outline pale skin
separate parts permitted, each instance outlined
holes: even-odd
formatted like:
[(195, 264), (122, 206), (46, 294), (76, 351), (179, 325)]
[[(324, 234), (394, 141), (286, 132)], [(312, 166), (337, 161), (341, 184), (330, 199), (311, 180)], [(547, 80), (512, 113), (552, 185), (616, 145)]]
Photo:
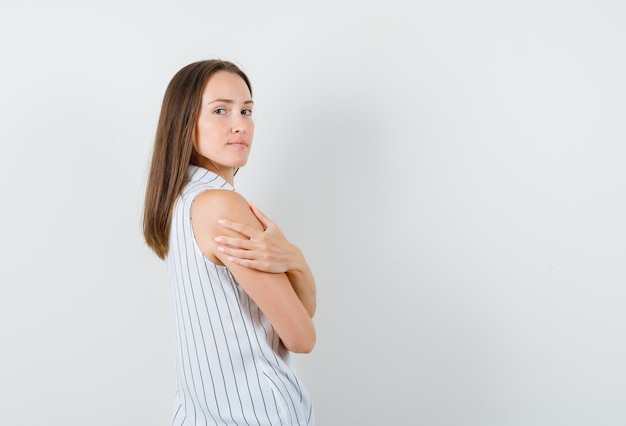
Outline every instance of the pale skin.
[(252, 227), (225, 219), (221, 219), (217, 222), (227, 229), (240, 233), (246, 238), (236, 238), (224, 236), (215, 237), (214, 241), (218, 244), (217, 250), (228, 256), (230, 261), (249, 268), (271, 273), (286, 273), (295, 291), (311, 317), (313, 317), (316, 309), (316, 291), (314, 278), (301, 250), (295, 245), (289, 242), (276, 224), (263, 214), (255, 204), (251, 203), (250, 208), (264, 228), (263, 232)]
[[(251, 297), (271, 323), (287, 349), (294, 352), (309, 353), (315, 344), (316, 335), (312, 319), (316, 306), (316, 292), (315, 281), (300, 249), (285, 238), (278, 226), (236, 192), (224, 190), (210, 190), (200, 194), (193, 203), (191, 215), (194, 234), (199, 247), (208, 260), (227, 267), (244, 290)], [(198, 165), (216, 173), (233, 185), (234, 179), (234, 169), (246, 165), (255, 127), (250, 113), (253, 105), (250, 93), (243, 79), (236, 74), (221, 71), (210, 78), (204, 90), (194, 140), (194, 160)]]

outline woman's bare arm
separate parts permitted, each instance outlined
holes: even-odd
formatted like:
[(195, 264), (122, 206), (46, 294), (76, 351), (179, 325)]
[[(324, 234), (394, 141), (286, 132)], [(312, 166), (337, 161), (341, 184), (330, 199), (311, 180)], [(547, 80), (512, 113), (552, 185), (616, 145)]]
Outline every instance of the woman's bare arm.
[(263, 232), (263, 226), (251, 210), (244, 198), (236, 192), (223, 190), (212, 190), (204, 192), (197, 197), (192, 206), (192, 223), (196, 240), (205, 257), (215, 263), (225, 265), (250, 297), (252, 298), (271, 323), (286, 347), (293, 352), (309, 353), (315, 344), (315, 330), (310, 314), (297, 293), (286, 272), (267, 272), (242, 265), (236, 262), (234, 257), (219, 249), (214, 238), (220, 235), (225, 238), (248, 239), (246, 235), (231, 229), (226, 229), (218, 224), (218, 219), (223, 218), (255, 231)]
[(217, 244), (217, 250), (228, 256), (229, 260), (240, 265), (266, 272), (275, 273), (286, 273), (295, 291), (312, 318), (315, 314), (316, 306), (316, 284), (312, 273), (301, 250), (295, 245), (288, 241), (278, 226), (260, 211), (254, 204), (250, 204), (250, 208), (259, 221), (263, 225), (263, 229), (224, 219), (218, 221), (224, 228), (233, 231), (244, 236), (239, 238), (220, 235), (214, 238)]

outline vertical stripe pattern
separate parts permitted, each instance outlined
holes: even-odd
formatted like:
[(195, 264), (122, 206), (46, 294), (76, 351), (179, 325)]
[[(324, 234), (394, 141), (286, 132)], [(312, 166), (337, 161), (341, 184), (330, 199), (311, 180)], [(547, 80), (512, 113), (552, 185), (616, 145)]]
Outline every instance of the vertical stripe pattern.
[(177, 390), (172, 425), (248, 425), (314, 426), (314, 417), (311, 402), (307, 393), (294, 372), (289, 360), (289, 354), (271, 325), (255, 303), (240, 286), (227, 268), (213, 263), (206, 259), (197, 245), (192, 231), (191, 206), (196, 197), (204, 191), (214, 189), (235, 190), (230, 184), (214, 173), (196, 166), (190, 166), (187, 175), (188, 180), (174, 207), (167, 260), (169, 279), (171, 286), (175, 331), (174, 337), (177, 374)]

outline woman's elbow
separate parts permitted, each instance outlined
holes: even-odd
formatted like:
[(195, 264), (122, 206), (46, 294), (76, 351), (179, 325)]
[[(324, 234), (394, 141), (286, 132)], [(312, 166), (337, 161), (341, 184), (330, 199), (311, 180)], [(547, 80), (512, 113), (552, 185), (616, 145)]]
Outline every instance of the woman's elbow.
[(297, 353), (307, 354), (313, 351), (316, 341), (316, 335), (314, 330), (313, 332), (302, 335), (295, 339), (289, 342), (283, 342), (288, 350), (292, 352)]

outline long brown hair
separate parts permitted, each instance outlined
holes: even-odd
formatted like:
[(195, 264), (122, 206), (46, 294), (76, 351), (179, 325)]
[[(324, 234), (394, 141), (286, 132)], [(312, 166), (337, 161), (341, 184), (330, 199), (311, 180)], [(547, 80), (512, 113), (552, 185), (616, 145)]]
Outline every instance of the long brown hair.
[(167, 87), (164, 97), (157, 129), (145, 196), (143, 224), (143, 231), (146, 242), (159, 258), (164, 259), (169, 251), (169, 235), (173, 206), (184, 185), (187, 168), (192, 162), (194, 132), (199, 112), (203, 90), (211, 76), (220, 71), (230, 72), (241, 76), (252, 94), (250, 81), (243, 71), (236, 65), (227, 61), (214, 59), (192, 63), (179, 70), (174, 76)]

